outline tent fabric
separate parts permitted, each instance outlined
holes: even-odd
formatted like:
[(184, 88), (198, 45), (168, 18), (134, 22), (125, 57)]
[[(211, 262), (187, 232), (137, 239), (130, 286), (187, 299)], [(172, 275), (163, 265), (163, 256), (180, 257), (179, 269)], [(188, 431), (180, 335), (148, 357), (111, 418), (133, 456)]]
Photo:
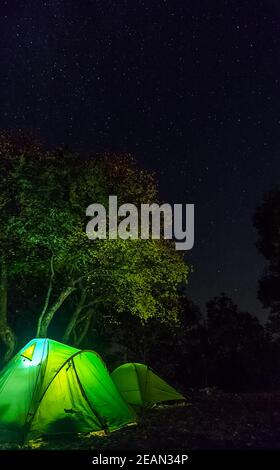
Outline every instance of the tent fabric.
[(33, 354), (35, 349), (36, 343), (33, 343), (33, 344), (25, 349), (24, 350), (21, 354), (21, 356), (22, 356), (30, 360), (32, 360)]
[(80, 432), (112, 431), (135, 422), (136, 418), (134, 411), (122, 398), (110, 376), (105, 365), (99, 355), (92, 351), (83, 351), (49, 339), (34, 339), (27, 344), (7, 365), (0, 375), (0, 441), (9, 441), (18, 442), (30, 439), (45, 434), (54, 434)]
[(178, 392), (152, 371), (147, 365), (139, 363), (127, 363), (116, 368), (111, 374), (111, 376), (116, 386), (126, 402), (135, 407), (143, 407), (166, 401), (177, 400), (185, 400), (184, 396)]

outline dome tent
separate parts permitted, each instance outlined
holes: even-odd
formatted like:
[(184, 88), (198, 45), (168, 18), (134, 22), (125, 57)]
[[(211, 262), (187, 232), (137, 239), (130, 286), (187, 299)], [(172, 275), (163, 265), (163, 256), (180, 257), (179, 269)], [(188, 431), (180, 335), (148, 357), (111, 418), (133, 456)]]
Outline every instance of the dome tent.
[(45, 434), (55, 434), (81, 432), (112, 431), (127, 425), (135, 423), (135, 415), (133, 411), (124, 401), (114, 384), (102, 360), (97, 353), (90, 351), (83, 351), (49, 339), (34, 339), (27, 344), (6, 366), (0, 374), (0, 441), (6, 441), (21, 442)]
[(111, 377), (122, 396), (127, 403), (135, 407), (144, 407), (161, 402), (177, 400), (185, 400), (185, 397), (168, 384), (151, 370), (147, 365), (139, 363), (126, 363), (118, 367), (111, 373)]

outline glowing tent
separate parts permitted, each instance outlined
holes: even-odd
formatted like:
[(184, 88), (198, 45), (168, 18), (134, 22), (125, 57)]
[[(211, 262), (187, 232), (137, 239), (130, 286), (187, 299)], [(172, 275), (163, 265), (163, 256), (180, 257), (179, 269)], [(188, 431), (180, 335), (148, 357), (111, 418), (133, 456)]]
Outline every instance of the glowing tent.
[(97, 353), (90, 351), (82, 351), (48, 339), (34, 339), (27, 344), (7, 365), (0, 375), (0, 440), (18, 442), (45, 434), (55, 434), (79, 432), (111, 431), (135, 422), (135, 413), (124, 401), (113, 382), (102, 360)]
[(162, 402), (174, 400), (185, 400), (184, 396), (179, 393), (151, 370), (147, 365), (138, 363), (127, 363), (116, 368), (111, 374), (111, 376), (116, 386), (126, 402), (135, 407), (143, 407)]

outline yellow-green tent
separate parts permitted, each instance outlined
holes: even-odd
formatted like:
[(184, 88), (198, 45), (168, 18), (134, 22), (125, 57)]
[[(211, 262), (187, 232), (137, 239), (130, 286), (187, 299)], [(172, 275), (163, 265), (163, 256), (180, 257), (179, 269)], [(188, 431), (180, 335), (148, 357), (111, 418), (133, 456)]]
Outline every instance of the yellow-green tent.
[(162, 402), (174, 400), (185, 400), (184, 396), (178, 392), (152, 371), (147, 365), (139, 363), (126, 363), (116, 368), (111, 374), (111, 376), (116, 386), (126, 402), (131, 405), (137, 407), (143, 407)]
[(117, 389), (99, 355), (92, 351), (84, 351), (47, 339), (34, 339), (27, 344), (7, 365), (0, 375), (0, 441), (22, 441), (45, 434), (55, 434), (81, 432), (110, 431), (135, 422), (135, 413), (123, 399)]

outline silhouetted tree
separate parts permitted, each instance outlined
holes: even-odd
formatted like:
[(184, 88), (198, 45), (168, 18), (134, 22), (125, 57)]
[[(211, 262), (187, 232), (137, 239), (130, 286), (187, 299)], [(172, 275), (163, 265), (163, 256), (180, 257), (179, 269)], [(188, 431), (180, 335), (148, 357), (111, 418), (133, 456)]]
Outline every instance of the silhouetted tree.
[(259, 238), (257, 244), (258, 249), (266, 259), (268, 264), (262, 278), (260, 279), (259, 284), (258, 296), (265, 308), (270, 308), (269, 326), (272, 332), (276, 333), (280, 333), (280, 187), (278, 186), (267, 192), (264, 197), (262, 204), (257, 209), (254, 218), (254, 225), (257, 230)]
[(209, 379), (210, 383), (229, 389), (241, 389), (258, 386), (262, 385), (263, 373), (259, 365), (263, 362), (263, 355), (265, 347), (264, 329), (257, 319), (248, 313), (240, 311), (237, 305), (228, 297), (223, 294), (206, 303), (207, 311), (208, 351)]

